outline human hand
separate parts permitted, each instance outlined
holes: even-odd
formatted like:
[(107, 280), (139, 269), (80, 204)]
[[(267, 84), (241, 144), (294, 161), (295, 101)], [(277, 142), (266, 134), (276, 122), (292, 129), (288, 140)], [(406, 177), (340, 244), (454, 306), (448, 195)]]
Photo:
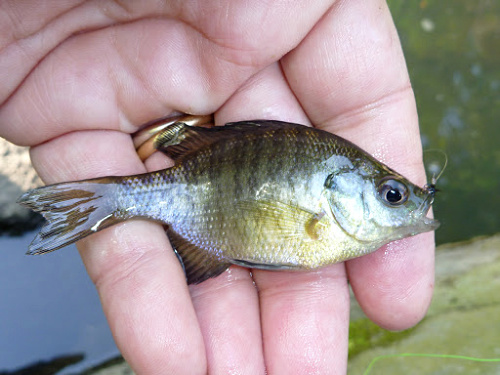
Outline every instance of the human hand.
[[(351, 140), (416, 183), (424, 184), (416, 109), (399, 41), (384, 1), (292, 2), (166, 2), (161, 6), (154, 2), (57, 2), (48, 7), (36, 1), (28, 11), (18, 2), (2, 2), (0, 54), (0, 135), (15, 143), (32, 146), (32, 161), (45, 182), (51, 183), (110, 175), (129, 175), (166, 167), (165, 159), (157, 153), (142, 165), (135, 152), (130, 136), (143, 122), (175, 112), (206, 114), (215, 112), (217, 123), (259, 118), (310, 123)], [(216, 278), (188, 288), (180, 266), (160, 225), (132, 220), (83, 239), (78, 246), (85, 265), (100, 294), (103, 307), (118, 347), (136, 372), (149, 374), (246, 373), (346, 373), (349, 302), (347, 278), (364, 310), (373, 321), (388, 329), (402, 329), (419, 322), (428, 307), (433, 287), (433, 236), (429, 233), (391, 243), (375, 253), (343, 263), (308, 272), (270, 272), (234, 267)]]

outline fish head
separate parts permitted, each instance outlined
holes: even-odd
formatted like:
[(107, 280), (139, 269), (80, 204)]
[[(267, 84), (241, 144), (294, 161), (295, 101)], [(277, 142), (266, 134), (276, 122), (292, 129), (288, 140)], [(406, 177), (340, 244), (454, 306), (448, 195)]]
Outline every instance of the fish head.
[(427, 216), (434, 199), (435, 189), (421, 188), (413, 184), (400, 175), (389, 170), (368, 171), (357, 168), (330, 174), (325, 183), (325, 196), (328, 203), (329, 213), (335, 220), (345, 233), (359, 242), (382, 245), (391, 241), (425, 232), (434, 230), (439, 226), (439, 222)]

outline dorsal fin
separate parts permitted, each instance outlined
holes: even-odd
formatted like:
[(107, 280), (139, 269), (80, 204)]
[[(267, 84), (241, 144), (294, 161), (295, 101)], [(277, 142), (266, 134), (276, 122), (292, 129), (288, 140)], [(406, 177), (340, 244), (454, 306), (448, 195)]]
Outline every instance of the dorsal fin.
[(199, 149), (212, 142), (201, 134), (205, 131), (205, 128), (199, 128), (191, 127), (181, 122), (177, 122), (169, 126), (160, 134), (156, 138), (154, 144), (154, 148), (164, 153), (175, 161), (181, 157), (186, 155)]
[(226, 270), (231, 265), (227, 262), (221, 261), (219, 258), (210, 252), (190, 242), (184, 238), (175, 231), (169, 227), (166, 232), (175, 250), (182, 260), (188, 284), (198, 284), (210, 278), (217, 276)]
[(182, 122), (177, 122), (169, 126), (156, 137), (154, 144), (154, 148), (162, 152), (177, 162), (180, 159), (202, 148), (210, 145), (221, 140), (226, 140), (235, 136), (240, 136), (244, 134), (250, 134), (253, 136), (259, 136), (264, 133), (281, 129), (297, 127), (304, 127), (301, 125), (278, 121), (264, 120), (257, 120), (255, 121), (245, 121), (229, 123), (224, 126), (218, 126), (209, 128), (189, 126)]

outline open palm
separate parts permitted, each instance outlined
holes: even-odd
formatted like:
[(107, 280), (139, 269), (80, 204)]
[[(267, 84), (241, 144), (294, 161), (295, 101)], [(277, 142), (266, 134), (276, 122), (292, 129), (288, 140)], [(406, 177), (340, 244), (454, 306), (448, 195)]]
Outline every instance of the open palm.
[[(112, 175), (129, 175), (167, 167), (168, 160), (157, 153), (144, 164), (138, 159), (130, 136), (143, 122), (178, 112), (196, 114), (215, 113), (216, 123), (261, 118), (307, 123), (336, 133), (354, 142), (414, 182), (424, 184), (418, 125), (413, 95), (397, 34), (384, 0), (259, 2), (247, 0), (219, 1), (74, 1), (58, 2), (1, 2), (0, 12), (0, 135), (15, 143), (32, 146), (32, 160), (41, 177), (49, 183)], [(83, 239), (78, 246), (90, 276), (95, 283), (117, 345), (134, 370), (140, 374), (239, 374), (346, 373), (349, 311), (348, 279), (363, 309), (372, 320), (388, 329), (402, 329), (419, 322), (428, 307), (433, 287), (433, 236), (429, 233), (391, 243), (374, 254), (310, 272), (273, 272), (232, 267), (218, 277), (188, 288), (182, 270), (161, 226), (153, 223), (132, 220)]]

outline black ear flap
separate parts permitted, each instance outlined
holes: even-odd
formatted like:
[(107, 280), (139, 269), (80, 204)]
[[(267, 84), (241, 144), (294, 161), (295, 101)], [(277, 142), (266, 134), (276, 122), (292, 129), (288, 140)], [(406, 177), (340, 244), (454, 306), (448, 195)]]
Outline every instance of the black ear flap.
[(325, 181), (324, 186), (325, 188), (330, 189), (334, 188), (334, 179), (336, 174), (334, 173), (329, 175), (328, 176)]
[(349, 173), (353, 171), (355, 167), (345, 166), (341, 166), (333, 173), (327, 176), (326, 181), (325, 179), (324, 187), (328, 189), (334, 189), (335, 187), (335, 181), (336, 177), (342, 174)]

